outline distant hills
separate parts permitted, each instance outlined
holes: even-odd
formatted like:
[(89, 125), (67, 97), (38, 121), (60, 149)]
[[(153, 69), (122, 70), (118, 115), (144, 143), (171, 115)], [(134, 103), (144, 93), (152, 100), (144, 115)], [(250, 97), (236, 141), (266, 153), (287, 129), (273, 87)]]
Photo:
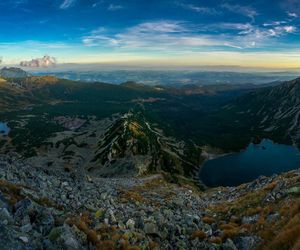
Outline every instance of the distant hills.
[(81, 65), (81, 67), (76, 66), (65, 68), (62, 64), (58, 67), (44, 69), (36, 68), (30, 68), (29, 71), (41, 76), (46, 75), (50, 75), (71, 80), (93, 82), (105, 82), (115, 84), (120, 84), (124, 82), (131, 81), (142, 83), (151, 86), (161, 85), (159, 86), (178, 87), (191, 84), (199, 86), (206, 85), (212, 85), (225, 84), (229, 85), (252, 84), (258, 85), (280, 81), (280, 82), (294, 79), (299, 75), (299, 71), (281, 72), (257, 72), (255, 71), (246, 73), (236, 72), (230, 72), (230, 69), (224, 69), (224, 71), (211, 71), (207, 69), (180, 70), (180, 69), (175, 70), (155, 69), (151, 70), (137, 69), (114, 69), (105, 67), (100, 65), (88, 68), (87, 66)]

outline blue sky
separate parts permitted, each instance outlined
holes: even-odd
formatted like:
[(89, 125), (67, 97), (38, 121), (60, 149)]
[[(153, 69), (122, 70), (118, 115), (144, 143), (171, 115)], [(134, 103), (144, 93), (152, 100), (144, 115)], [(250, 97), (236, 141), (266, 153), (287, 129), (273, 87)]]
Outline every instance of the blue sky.
[(0, 54), (5, 64), (16, 63), (22, 60), (29, 60), (47, 54), (56, 58), (61, 63), (75, 62), (80, 63), (129, 63), (156, 65), (233, 65), (249, 67), (278, 67), (283, 68), (300, 67), (300, 38), (299, 34), (300, 14), (300, 0), (263, 0), (242, 1), (226, 0), (154, 0), (148, 1), (136, 0), (7, 0), (0, 2), (0, 22), (1, 26), (0, 39)]

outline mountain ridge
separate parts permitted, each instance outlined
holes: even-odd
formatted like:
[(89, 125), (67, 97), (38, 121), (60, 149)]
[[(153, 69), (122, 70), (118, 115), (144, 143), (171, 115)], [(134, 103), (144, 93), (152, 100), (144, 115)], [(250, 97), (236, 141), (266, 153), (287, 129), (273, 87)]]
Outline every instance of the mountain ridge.
[(267, 88), (252, 92), (242, 97), (239, 97), (236, 101), (223, 108), (232, 114), (236, 114), (235, 118), (240, 120), (245, 119), (248, 124), (248, 130), (251, 126), (253, 131), (258, 131), (263, 136), (268, 136), (276, 140), (289, 143), (294, 143), (300, 145), (299, 137), (300, 129), (298, 120), (300, 113), (300, 78), (283, 83), (281, 85), (271, 88)]

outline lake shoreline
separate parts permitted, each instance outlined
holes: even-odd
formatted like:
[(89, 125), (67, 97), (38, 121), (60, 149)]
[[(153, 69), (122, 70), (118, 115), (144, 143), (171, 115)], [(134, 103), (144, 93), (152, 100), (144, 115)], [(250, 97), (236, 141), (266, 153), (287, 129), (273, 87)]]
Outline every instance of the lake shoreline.
[(268, 176), (292, 170), (300, 164), (300, 153), (298, 148), (293, 145), (276, 143), (269, 139), (262, 139), (259, 144), (250, 142), (247, 147), (237, 152), (220, 153), (211, 149), (208, 151), (204, 150), (202, 154), (205, 159), (199, 167), (198, 178), (200, 183), (203, 183), (208, 188), (219, 186), (236, 186), (250, 181), (261, 175)]

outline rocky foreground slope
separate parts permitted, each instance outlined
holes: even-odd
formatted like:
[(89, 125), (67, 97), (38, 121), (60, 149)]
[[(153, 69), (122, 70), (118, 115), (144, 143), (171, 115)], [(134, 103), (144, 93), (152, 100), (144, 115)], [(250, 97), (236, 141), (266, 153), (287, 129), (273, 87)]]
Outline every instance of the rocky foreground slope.
[(16, 154), (0, 155), (0, 249), (168, 249), (300, 249), (300, 169), (268, 178), (262, 177), (253, 182), (237, 187), (212, 189), (201, 192), (188, 186), (179, 186), (175, 184), (166, 183), (160, 174), (137, 178), (94, 178), (75, 172), (69, 173), (49, 170), (26, 164)]

